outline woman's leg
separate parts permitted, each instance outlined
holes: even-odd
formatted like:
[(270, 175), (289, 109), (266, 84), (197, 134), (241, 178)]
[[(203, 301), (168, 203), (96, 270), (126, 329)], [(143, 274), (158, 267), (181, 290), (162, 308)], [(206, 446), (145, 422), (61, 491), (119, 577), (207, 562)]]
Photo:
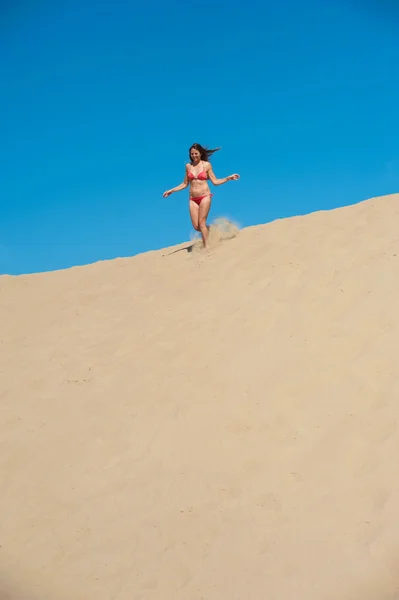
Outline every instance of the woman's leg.
[(206, 222), (211, 206), (211, 196), (206, 196), (201, 202), (199, 206), (199, 217), (198, 221), (199, 229), (202, 235), (204, 246), (205, 247), (207, 246), (207, 242), (209, 233), (209, 229), (207, 226)]
[(193, 228), (197, 231), (200, 231), (199, 226), (199, 205), (195, 202), (191, 200), (189, 202), (189, 208), (190, 216)]
[(192, 226), (194, 227), (195, 231), (199, 231), (200, 230), (199, 225), (199, 207), (197, 203), (190, 199), (189, 204), (190, 215)]

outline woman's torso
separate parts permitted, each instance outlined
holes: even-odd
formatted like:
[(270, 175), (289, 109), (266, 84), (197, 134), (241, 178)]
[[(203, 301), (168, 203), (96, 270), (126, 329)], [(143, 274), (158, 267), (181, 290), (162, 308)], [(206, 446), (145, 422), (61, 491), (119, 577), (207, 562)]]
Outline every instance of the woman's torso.
[(195, 168), (192, 164), (188, 164), (187, 169), (188, 178), (190, 185), (190, 196), (194, 198), (209, 193), (208, 176), (207, 172), (208, 168), (208, 164), (201, 161)]

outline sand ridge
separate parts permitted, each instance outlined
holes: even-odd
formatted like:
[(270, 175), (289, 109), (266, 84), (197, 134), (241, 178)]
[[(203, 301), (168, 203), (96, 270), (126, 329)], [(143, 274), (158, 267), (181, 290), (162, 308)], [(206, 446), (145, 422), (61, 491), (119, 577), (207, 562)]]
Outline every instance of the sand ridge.
[(399, 194), (395, 194), (340, 209), (280, 220), (266, 225), (247, 228), (225, 241), (217, 239), (211, 253), (187, 252), (187, 245), (58, 272), (19, 277), (0, 277), (0, 469), (1, 481), (0, 570), (18, 598), (62, 599), (247, 600), (398, 598), (399, 486), (397, 474), (399, 381), (397, 357), (398, 337)]

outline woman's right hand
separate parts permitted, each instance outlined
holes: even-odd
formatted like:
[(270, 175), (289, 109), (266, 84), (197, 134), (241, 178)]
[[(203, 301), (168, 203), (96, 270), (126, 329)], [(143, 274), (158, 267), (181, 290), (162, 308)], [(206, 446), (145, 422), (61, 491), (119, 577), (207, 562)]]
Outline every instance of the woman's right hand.
[(166, 198), (172, 194), (172, 191), (170, 190), (168, 190), (163, 193), (163, 197)]

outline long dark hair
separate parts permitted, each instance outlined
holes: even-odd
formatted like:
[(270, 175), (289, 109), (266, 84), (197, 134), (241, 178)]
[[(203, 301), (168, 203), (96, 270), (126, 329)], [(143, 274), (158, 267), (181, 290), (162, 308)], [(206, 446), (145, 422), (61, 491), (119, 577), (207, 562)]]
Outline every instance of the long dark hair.
[(213, 149), (209, 149), (204, 147), (197, 143), (193, 143), (189, 150), (189, 161), (192, 162), (191, 155), (191, 150), (194, 149), (198, 150), (200, 152), (200, 156), (201, 160), (205, 161), (209, 161), (211, 155), (220, 150), (220, 147)]

